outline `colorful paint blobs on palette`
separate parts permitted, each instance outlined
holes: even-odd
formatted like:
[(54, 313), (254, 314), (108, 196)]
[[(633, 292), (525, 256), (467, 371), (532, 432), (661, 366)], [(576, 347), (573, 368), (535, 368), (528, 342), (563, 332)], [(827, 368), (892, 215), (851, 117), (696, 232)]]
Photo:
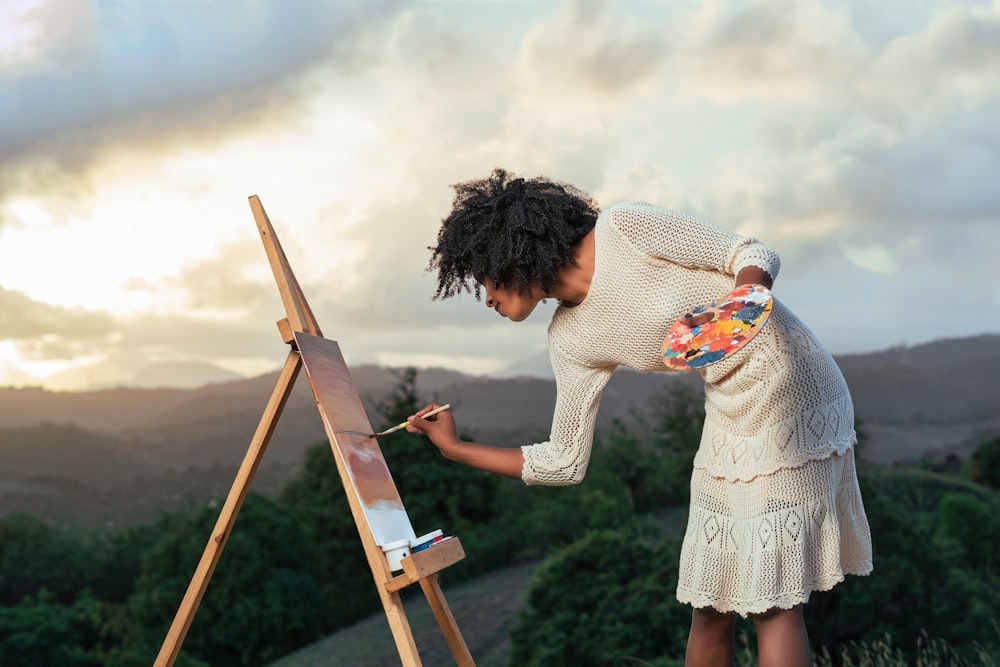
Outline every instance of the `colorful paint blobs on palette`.
[(769, 290), (761, 285), (742, 285), (721, 300), (692, 310), (693, 315), (712, 311), (714, 318), (709, 322), (693, 327), (687, 326), (680, 322), (674, 323), (664, 341), (662, 349), (663, 361), (669, 368), (679, 370), (698, 369), (726, 358), (741, 348), (754, 337), (765, 323), (772, 308), (773, 299)]

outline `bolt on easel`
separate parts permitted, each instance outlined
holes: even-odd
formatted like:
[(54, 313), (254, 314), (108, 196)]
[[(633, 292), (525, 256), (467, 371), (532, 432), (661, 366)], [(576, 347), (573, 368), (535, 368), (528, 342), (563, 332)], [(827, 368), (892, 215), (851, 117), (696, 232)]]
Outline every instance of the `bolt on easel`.
[(466, 556), (457, 536), (437, 541), (432, 546), (420, 545), (375, 438), (350, 433), (374, 433), (336, 341), (324, 338), (258, 197), (254, 195), (248, 199), (287, 315), (277, 323), (282, 339), (291, 349), (198, 565), (154, 663), (155, 667), (170, 667), (174, 663), (272, 435), (301, 368), (305, 368), (359, 535), (403, 667), (418, 667), (422, 665), (399, 592), (413, 583), (419, 583), (458, 667), (476, 667), (439, 584), (438, 573)]

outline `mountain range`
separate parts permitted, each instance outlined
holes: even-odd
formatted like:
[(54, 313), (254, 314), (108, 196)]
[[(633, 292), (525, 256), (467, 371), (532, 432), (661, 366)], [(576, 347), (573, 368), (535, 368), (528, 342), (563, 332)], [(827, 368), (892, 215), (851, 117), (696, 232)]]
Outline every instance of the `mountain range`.
[[(81, 392), (54, 392), (36, 388), (0, 388), (0, 516), (24, 511), (57, 523), (98, 524), (144, 521), (160, 512), (222, 501), (229, 490), (278, 377), (276, 372), (248, 379), (231, 379), (189, 389), (134, 387)], [(858, 455), (871, 463), (886, 465), (968, 456), (983, 441), (1000, 436), (1000, 335), (987, 335), (836, 357), (850, 386), (864, 438)], [(450, 402), (462, 431), (484, 442), (513, 446), (546, 439), (555, 398), (555, 381), (541, 377), (484, 377), (437, 369), (423, 369), (416, 376), (419, 397)], [(251, 489), (267, 493), (276, 490), (300, 471), (305, 448), (327, 440), (304, 372), (296, 382)], [(642, 374), (620, 369), (603, 392), (598, 429), (605, 429), (614, 418), (627, 420), (652, 414), (658, 402), (679, 385), (699, 389), (702, 380), (693, 373)], [(376, 406), (400, 381), (402, 370), (365, 365), (349, 369), (374, 427), (382, 428)]]

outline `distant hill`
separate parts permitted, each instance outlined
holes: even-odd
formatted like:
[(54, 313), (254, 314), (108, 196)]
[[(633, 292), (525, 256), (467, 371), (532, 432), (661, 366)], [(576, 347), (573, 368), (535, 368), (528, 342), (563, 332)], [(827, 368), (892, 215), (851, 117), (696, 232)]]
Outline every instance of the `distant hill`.
[(942, 340), (911, 347), (899, 347), (873, 354), (839, 356), (837, 360), (851, 389), (856, 413), (861, 419), (869, 441), (861, 456), (882, 463), (918, 460), (925, 457), (939, 459), (949, 454), (967, 457), (983, 441), (1000, 435), (1000, 335), (984, 335), (970, 338)]
[(211, 383), (217, 383), (237, 380), (243, 377), (239, 374), (208, 363), (193, 361), (181, 362), (159, 363), (147, 366), (134, 376), (130, 385), (134, 387), (151, 388), (194, 388)]
[[(221, 499), (227, 493), (277, 379), (277, 372), (254, 378), (219, 382), (192, 389), (121, 388), (70, 393), (36, 389), (0, 389), (0, 515), (26, 510), (59, 521), (127, 521), (144, 519), (158, 511)], [(996, 354), (1000, 335), (941, 341), (875, 353), (837, 357), (851, 390), (866, 439), (861, 457), (881, 464), (968, 454), (983, 440), (1000, 435), (1000, 355)], [(486, 442), (514, 446), (547, 438), (555, 396), (554, 381), (537, 377), (479, 377), (432, 368), (418, 372), (418, 390), (422, 397), (451, 401), (462, 431)], [(298, 472), (305, 448), (327, 440), (305, 375), (297, 381), (254, 482), (254, 490), (275, 490)], [(622, 369), (612, 379), (602, 397), (599, 428), (605, 428), (613, 418), (629, 419), (632, 413), (648, 414), (659, 397), (678, 385), (701, 386), (696, 374), (642, 374)], [(399, 371), (364, 365), (350, 370), (374, 426), (381, 426), (375, 406), (399, 381)]]

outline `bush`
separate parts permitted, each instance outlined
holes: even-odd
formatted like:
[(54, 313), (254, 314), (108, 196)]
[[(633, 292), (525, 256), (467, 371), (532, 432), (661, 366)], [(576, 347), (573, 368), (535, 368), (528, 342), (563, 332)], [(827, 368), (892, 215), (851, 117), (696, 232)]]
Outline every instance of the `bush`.
[(74, 604), (67, 606), (55, 603), (51, 593), (43, 591), (36, 596), (27, 596), (18, 605), (0, 607), (0, 664), (7, 665), (79, 667), (100, 667), (103, 663), (99, 655), (98, 638), (100, 623), (94, 601), (88, 597), (83, 597)]
[(835, 654), (850, 643), (873, 644), (891, 636), (894, 650), (902, 651), (908, 660), (914, 660), (922, 637), (931, 636), (971, 655), (974, 645), (996, 646), (998, 639), (993, 629), (998, 618), (996, 601), (1000, 595), (997, 572), (988, 572), (982, 567), (993, 547), (984, 544), (998, 539), (989, 523), (975, 522), (989, 514), (993, 497), (981, 494), (958, 497), (974, 487), (951, 477), (925, 472), (866, 469), (859, 476), (874, 543), (875, 572), (866, 577), (850, 577), (831, 591), (814, 594), (805, 611), (811, 639), (816, 652), (825, 647)]
[[(246, 499), (183, 645), (189, 654), (212, 665), (261, 665), (322, 636), (329, 600), (323, 593), (315, 567), (315, 555), (293, 515), (274, 502), (250, 493)], [(128, 626), (124, 634), (128, 645), (117, 665), (150, 664), (161, 645), (217, 519), (217, 510), (208, 508), (180, 520), (168, 516), (162, 520), (162, 537), (144, 554), (135, 592), (127, 603)]]
[(672, 541), (650, 546), (640, 531), (626, 527), (620, 530), (603, 530), (590, 533), (553, 554), (537, 570), (528, 594), (528, 604), (511, 635), (510, 664), (520, 667), (589, 667), (646, 662), (652, 665), (664, 665), (683, 658), (690, 610), (675, 600), (678, 548)]
[(971, 458), (971, 477), (974, 482), (995, 489), (1000, 489), (1000, 438), (996, 438), (980, 445), (973, 454)]
[(61, 603), (71, 603), (79, 590), (87, 586), (88, 576), (94, 565), (92, 554), (83, 548), (83, 542), (76, 534), (54, 528), (33, 517), (22, 515), (16, 515), (0, 521), (0, 604), (11, 605), (18, 603), (24, 597), (37, 594), (44, 588), (48, 593), (46, 599)]

